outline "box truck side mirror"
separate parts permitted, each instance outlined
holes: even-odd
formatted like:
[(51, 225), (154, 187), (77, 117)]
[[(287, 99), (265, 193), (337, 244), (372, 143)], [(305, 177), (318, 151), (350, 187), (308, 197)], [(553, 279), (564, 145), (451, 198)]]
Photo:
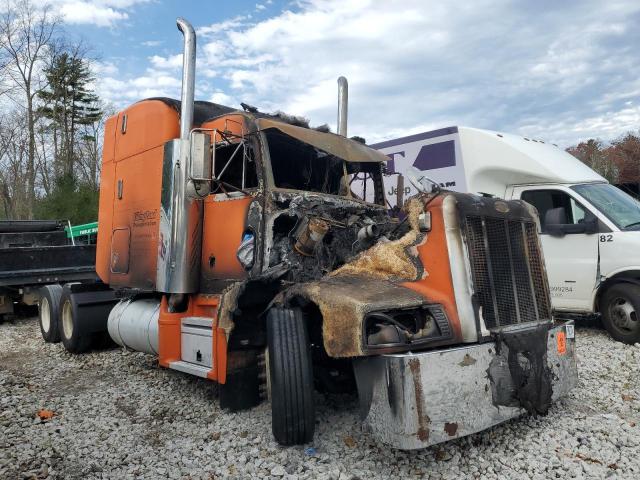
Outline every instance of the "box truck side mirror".
[(567, 234), (592, 234), (597, 233), (599, 229), (597, 219), (592, 213), (587, 213), (583, 219), (577, 223), (568, 223), (565, 207), (559, 207), (547, 210), (545, 214), (544, 229), (545, 233), (555, 236), (563, 236)]

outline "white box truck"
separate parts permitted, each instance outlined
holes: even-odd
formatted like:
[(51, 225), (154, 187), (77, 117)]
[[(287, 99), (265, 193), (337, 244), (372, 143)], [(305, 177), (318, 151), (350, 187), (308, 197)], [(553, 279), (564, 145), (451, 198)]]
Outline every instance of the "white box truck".
[[(466, 127), (450, 127), (378, 143), (371, 146), (389, 155), (388, 172), (404, 175), (416, 169), (445, 189), (526, 201), (536, 207), (540, 215), (541, 237), (547, 267), (554, 311), (562, 314), (579, 316), (601, 314), (603, 324), (614, 339), (627, 343), (640, 342), (640, 223), (640, 203), (611, 184), (576, 158), (556, 146), (542, 141), (509, 134)], [(387, 199), (395, 199), (400, 185), (402, 197), (417, 192), (409, 181), (399, 181), (392, 175), (386, 178)]]

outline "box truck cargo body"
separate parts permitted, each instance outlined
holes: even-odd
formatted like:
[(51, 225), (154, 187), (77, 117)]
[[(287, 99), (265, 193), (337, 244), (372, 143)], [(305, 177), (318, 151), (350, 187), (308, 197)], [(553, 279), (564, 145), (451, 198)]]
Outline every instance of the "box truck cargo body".
[(512, 200), (523, 200), (535, 206), (539, 212), (541, 229), (540, 234), (547, 266), (554, 310), (560, 313), (585, 315), (600, 313), (605, 326), (615, 339), (629, 343), (640, 342), (640, 203), (615, 187), (576, 158), (554, 145), (539, 140), (503, 133), (466, 127), (449, 127), (371, 145), (389, 156), (385, 186), (387, 195), (393, 206), (400, 185), (404, 197), (413, 195), (416, 190), (410, 181), (398, 182), (396, 174), (407, 176), (423, 175), (445, 189), (461, 192), (469, 192)]

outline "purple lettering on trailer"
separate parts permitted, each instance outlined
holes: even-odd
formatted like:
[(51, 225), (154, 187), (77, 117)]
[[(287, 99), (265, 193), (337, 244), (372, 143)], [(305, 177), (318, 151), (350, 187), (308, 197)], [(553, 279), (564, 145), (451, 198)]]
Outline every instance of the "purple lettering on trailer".
[(440, 168), (455, 166), (455, 144), (453, 139), (448, 141), (425, 145), (421, 148), (413, 164), (413, 166), (422, 171)]
[(414, 142), (427, 139), (458, 133), (458, 127), (454, 126), (455, 127), (449, 127), (436, 130), (399, 138), (370, 145), (368, 146), (375, 149), (380, 149)]

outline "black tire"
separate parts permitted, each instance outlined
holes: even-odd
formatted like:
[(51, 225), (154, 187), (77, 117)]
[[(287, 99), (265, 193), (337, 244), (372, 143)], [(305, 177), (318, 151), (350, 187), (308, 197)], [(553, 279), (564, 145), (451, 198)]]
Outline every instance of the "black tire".
[(272, 422), (272, 430), (274, 437), (279, 444), (287, 446), (308, 443), (313, 439), (315, 424), (313, 377), (310, 349), (304, 316), (300, 309), (271, 308), (267, 315), (267, 334), (269, 363), (269, 377), (271, 396)]
[(52, 343), (56, 343), (60, 341), (59, 323), (60, 301), (62, 293), (62, 286), (55, 284), (45, 286), (40, 289), (40, 300), (38, 304), (38, 314), (41, 333), (45, 342)]
[(65, 285), (62, 290), (59, 309), (59, 327), (60, 337), (65, 349), (71, 353), (82, 353), (87, 351), (91, 346), (92, 337), (89, 335), (80, 335), (78, 332), (79, 329), (77, 325), (79, 320), (74, 298), (69, 285)]
[(627, 344), (640, 343), (640, 286), (629, 283), (620, 283), (612, 286), (607, 289), (601, 298), (600, 305), (600, 311), (602, 315), (602, 323), (613, 339)]

